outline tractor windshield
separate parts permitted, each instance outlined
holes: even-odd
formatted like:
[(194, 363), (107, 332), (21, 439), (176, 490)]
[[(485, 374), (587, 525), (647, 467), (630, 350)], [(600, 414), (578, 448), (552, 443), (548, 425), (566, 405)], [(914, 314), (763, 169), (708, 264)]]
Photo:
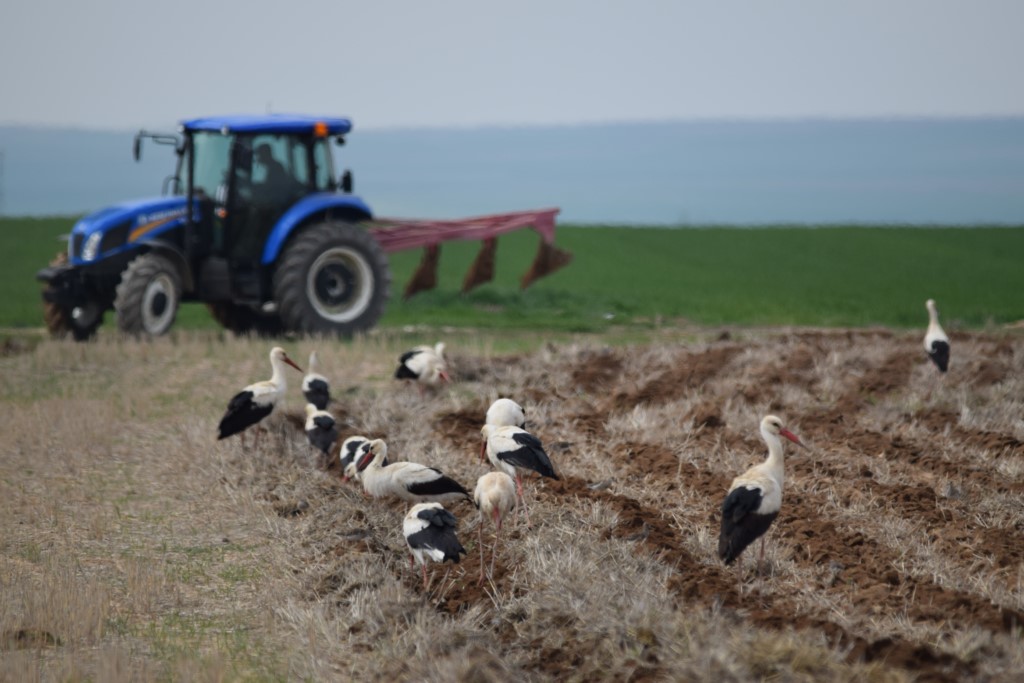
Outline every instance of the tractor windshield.
[[(195, 193), (213, 199), (220, 204), (226, 203), (227, 184), (229, 180), (229, 174), (233, 137), (211, 132), (196, 132), (192, 137), (191, 151), (193, 163), (192, 168), (192, 185)], [(185, 168), (189, 167), (189, 160), (185, 159)]]

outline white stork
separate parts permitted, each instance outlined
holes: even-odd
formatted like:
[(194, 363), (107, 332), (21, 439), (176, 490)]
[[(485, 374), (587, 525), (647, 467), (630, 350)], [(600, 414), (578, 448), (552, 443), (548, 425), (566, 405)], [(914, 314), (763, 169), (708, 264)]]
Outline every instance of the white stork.
[(925, 304), (929, 314), (929, 323), (924, 340), (924, 348), (941, 373), (947, 372), (950, 356), (950, 346), (948, 337), (939, 323), (936, 305), (934, 299), (928, 299)]
[(362, 445), (369, 441), (367, 437), (360, 435), (354, 435), (345, 439), (342, 443), (339, 455), (339, 463), (343, 476), (344, 482), (354, 477), (358, 482), (359, 476), (355, 466), (355, 461)]
[(438, 469), (416, 463), (404, 461), (383, 465), (387, 457), (387, 445), (382, 439), (376, 439), (361, 445), (356, 468), (361, 474), (361, 479), (366, 492), (376, 498), (391, 496), (410, 502), (453, 502), (463, 499), (472, 500), (469, 492), (459, 483), (446, 475)]
[(313, 404), (318, 410), (325, 410), (331, 399), (329, 382), (321, 372), (317, 351), (313, 350), (310, 354), (307, 373), (304, 377), (302, 385), (302, 392), (307, 402)]
[(249, 427), (257, 424), (272, 412), (276, 404), (286, 392), (286, 382), (284, 368), (286, 363), (302, 373), (301, 368), (292, 361), (281, 347), (274, 347), (270, 352), (269, 356), (273, 372), (270, 379), (249, 385), (231, 399), (218, 427), (218, 441), (241, 432), (244, 447), (244, 431)]
[(312, 403), (307, 403), (305, 407), (306, 418), (305, 427), (305, 432), (310, 445), (321, 452), (325, 458), (325, 462), (329, 461), (331, 448), (337, 440), (339, 433), (334, 417), (328, 412), (318, 408)]
[(416, 381), (422, 394), (425, 386), (435, 386), (442, 382), (450, 381), (446, 361), (444, 355), (445, 346), (444, 342), (439, 342), (433, 347), (424, 345), (416, 347), (402, 354), (399, 360), (399, 365), (393, 376), (397, 379)]
[[(765, 461), (750, 468), (744, 473), (733, 480), (721, 508), (722, 516), (718, 552), (719, 556), (727, 565), (733, 563), (750, 544), (761, 537), (761, 546), (758, 567), (763, 560), (765, 534), (780, 511), (784, 482), (784, 460), (781, 436), (803, 447), (799, 438), (784, 427), (781, 418), (769, 414), (760, 422), (760, 433), (768, 447), (768, 456)], [(742, 582), (742, 570), (739, 562), (737, 571)]]
[(484, 576), (484, 562), (483, 523), (485, 518), (490, 517), (495, 525), (495, 537), (490, 568), (490, 573), (493, 577), (495, 559), (499, 537), (503, 520), (517, 505), (517, 493), (515, 483), (511, 476), (502, 471), (492, 471), (479, 477), (474, 493), (474, 501), (479, 511), (480, 519), (478, 526), (478, 543), (480, 550), (480, 573), (479, 584), (483, 584)]
[(485, 420), (485, 424), (497, 426), (515, 426), (525, 430), (526, 422), (525, 410), (519, 404), (512, 400), (507, 398), (499, 398), (493, 402), (486, 412)]
[(403, 519), (403, 533), (411, 553), (409, 566), (413, 566), (413, 560), (418, 561), (422, 568), (424, 592), (428, 587), (426, 564), (427, 559), (440, 563), (445, 561), (460, 562), (460, 556), (467, 553), (456, 535), (457, 519), (438, 502), (415, 504)]
[(525, 500), (520, 470), (534, 471), (543, 476), (555, 479), (559, 478), (539, 439), (522, 428), (515, 426), (498, 426), (485, 424), (481, 430), (484, 440), (481, 449), (481, 462), (486, 456), (495, 467), (515, 478), (517, 490), (528, 525), (530, 525), (528, 507)]

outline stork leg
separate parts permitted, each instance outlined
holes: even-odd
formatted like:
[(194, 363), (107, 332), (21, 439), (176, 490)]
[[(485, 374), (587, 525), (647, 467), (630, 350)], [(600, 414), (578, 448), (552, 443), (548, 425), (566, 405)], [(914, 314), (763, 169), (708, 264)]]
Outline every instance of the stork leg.
[(524, 489), (521, 478), (521, 475), (517, 470), (516, 475), (516, 482), (519, 499), (522, 504), (523, 512), (525, 516), (527, 528), (532, 528), (530, 521), (528, 506), (526, 502)]
[(761, 536), (760, 549), (757, 567), (757, 575), (760, 576), (762, 575), (762, 569), (764, 557), (765, 537)]
[(494, 512), (494, 519), (496, 528), (494, 545), (492, 549), (492, 558), (490, 568), (491, 575), (493, 579), (494, 574), (495, 560), (502, 523), (502, 519), (498, 512), (497, 508)]
[(426, 561), (422, 565), (423, 587), (424, 592), (426, 592), (428, 588), (427, 574), (426, 565)]
[(742, 560), (742, 554), (736, 560), (737, 571), (738, 587), (738, 593), (741, 600), (743, 596), (743, 583)]
[(478, 585), (482, 585), (484, 578), (484, 566), (485, 560), (483, 540), (482, 536), (483, 518), (481, 517), (479, 521), (478, 530), (478, 544), (480, 548), (480, 574), (478, 582)]

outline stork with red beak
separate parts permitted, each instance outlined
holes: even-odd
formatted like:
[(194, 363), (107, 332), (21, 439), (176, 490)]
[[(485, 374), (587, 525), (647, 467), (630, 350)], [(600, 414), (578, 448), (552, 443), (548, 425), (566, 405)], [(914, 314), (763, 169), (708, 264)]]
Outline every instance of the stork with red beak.
[(495, 535), (490, 566), (490, 573), (493, 577), (495, 558), (503, 519), (510, 514), (517, 504), (517, 492), (514, 480), (506, 473), (502, 471), (493, 471), (481, 476), (478, 480), (474, 493), (474, 501), (479, 511), (480, 519), (478, 526), (478, 543), (480, 550), (480, 575), (478, 584), (482, 584), (484, 580), (484, 553), (483, 532), (484, 520), (490, 517), (495, 527)]
[[(803, 447), (799, 438), (783, 426), (782, 419), (773, 415), (768, 415), (760, 422), (760, 433), (768, 447), (768, 456), (765, 461), (750, 468), (741, 475), (733, 479), (721, 509), (722, 516), (718, 552), (720, 558), (728, 565), (739, 559), (744, 550), (760, 537), (761, 543), (758, 568), (763, 560), (764, 550), (764, 535), (780, 512), (784, 482), (784, 461), (781, 436)], [(736, 569), (742, 583), (742, 568), (739, 562)]]
[(424, 345), (416, 347), (402, 354), (399, 360), (399, 365), (394, 374), (395, 379), (416, 381), (422, 395), (425, 387), (435, 387), (441, 383), (450, 381), (447, 363), (444, 356), (445, 344), (439, 341), (434, 347)]
[(424, 502), (453, 502), (472, 499), (469, 492), (458, 482), (447, 476), (439, 469), (412, 462), (402, 461), (384, 465), (387, 460), (387, 445), (382, 439), (375, 439), (361, 445), (356, 467), (360, 474), (365, 491), (374, 498), (390, 496), (415, 503)]
[[(247, 386), (230, 400), (227, 409), (218, 426), (218, 440), (240, 433), (244, 449), (244, 431), (257, 424), (272, 413), (276, 404), (285, 394), (287, 387), (284, 368), (287, 364), (302, 373), (301, 368), (292, 361), (281, 347), (274, 347), (270, 352), (269, 356), (273, 374), (269, 380), (261, 381)], [(256, 443), (257, 447), (259, 435), (257, 431)]]

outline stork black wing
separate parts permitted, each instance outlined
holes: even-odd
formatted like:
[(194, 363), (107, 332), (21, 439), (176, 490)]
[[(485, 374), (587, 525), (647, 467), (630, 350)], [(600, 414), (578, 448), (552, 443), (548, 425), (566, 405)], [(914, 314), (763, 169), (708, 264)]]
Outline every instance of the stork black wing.
[(313, 423), (318, 427), (325, 430), (329, 430), (335, 426), (335, 421), (332, 417), (325, 415), (318, 415), (313, 418)]
[(930, 358), (936, 365), (941, 372), (947, 372), (950, 356), (950, 346), (948, 342), (938, 340), (932, 342), (931, 349), (929, 353)]
[(325, 410), (330, 400), (329, 384), (325, 381), (320, 379), (313, 379), (307, 385), (303, 393), (306, 400), (314, 405), (320, 410)]

